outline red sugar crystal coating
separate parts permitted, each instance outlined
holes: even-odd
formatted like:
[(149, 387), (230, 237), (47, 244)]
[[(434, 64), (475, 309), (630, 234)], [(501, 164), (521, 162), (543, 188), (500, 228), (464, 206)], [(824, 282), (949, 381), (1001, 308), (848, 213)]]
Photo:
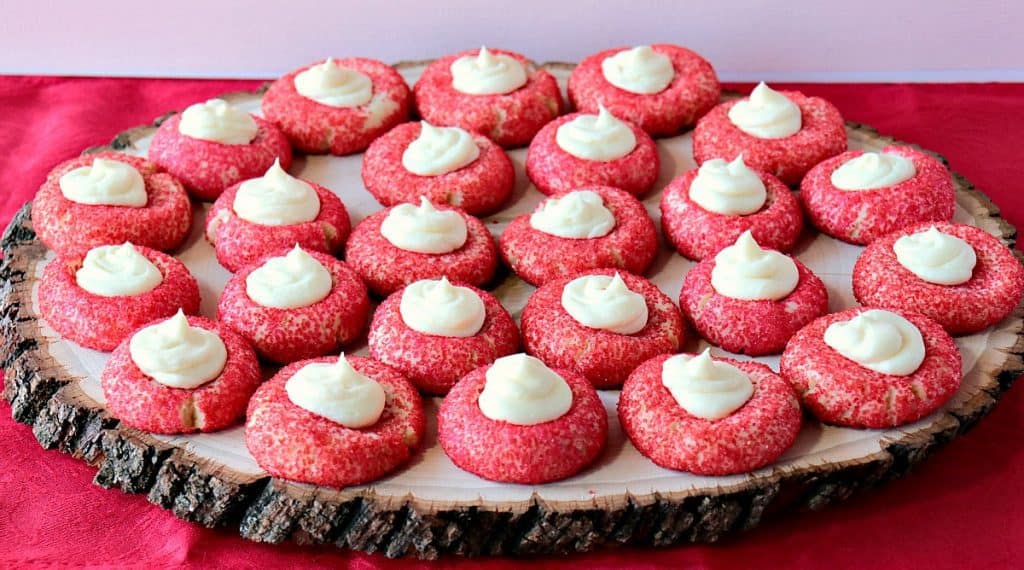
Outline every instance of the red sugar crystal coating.
[[(853, 288), (856, 299), (866, 306), (918, 312), (938, 322), (949, 334), (960, 335), (978, 332), (1002, 320), (1018, 305), (1024, 292), (1024, 268), (1011, 250), (990, 234), (977, 227), (948, 223), (925, 223), (902, 229), (873, 241), (858, 258), (853, 270)], [(898, 263), (892, 247), (898, 238), (925, 230), (933, 226), (944, 233), (958, 237), (971, 245), (976, 254), (976, 262), (971, 279), (962, 284), (949, 286), (927, 282)]]
[(258, 132), (249, 144), (227, 144), (195, 138), (180, 133), (181, 114), (177, 114), (164, 121), (153, 137), (148, 150), (148, 156), (155, 163), (179, 179), (192, 196), (199, 200), (214, 201), (224, 189), (244, 180), (262, 176), (276, 159), (280, 160), (281, 168), (289, 169), (292, 159), (292, 152), (288, 141), (276, 126), (261, 117), (253, 116), (258, 125)]
[(566, 369), (553, 370), (565, 379), (573, 394), (572, 406), (563, 416), (547, 422), (526, 426), (490, 419), (479, 408), (478, 399), (485, 385), (487, 365), (471, 372), (456, 383), (442, 403), (438, 415), (438, 437), (444, 451), (458, 467), (486, 479), (502, 482), (526, 484), (539, 484), (563, 479), (578, 473), (598, 457), (606, 444), (608, 428), (607, 414), (595, 390), (583, 376)]
[(402, 156), (406, 149), (420, 134), (420, 123), (410, 122), (396, 127), (372, 143), (364, 155), (361, 174), (366, 189), (385, 207), (405, 202), (418, 203), (421, 196), (425, 196), (434, 203), (456, 206), (473, 215), (487, 215), (499, 209), (512, 193), (515, 175), (511, 161), (502, 148), (483, 135), (473, 133), (473, 139), (480, 151), (479, 157), (473, 162), (457, 170), (438, 176), (419, 176), (405, 169), (402, 163)]
[(793, 248), (800, 235), (803, 225), (803, 214), (798, 200), (793, 194), (777, 177), (761, 172), (757, 172), (766, 187), (766, 201), (759, 211), (746, 215), (725, 215), (706, 210), (690, 198), (690, 187), (698, 172), (695, 168), (674, 179), (664, 190), (660, 203), (662, 228), (668, 242), (687, 258), (699, 260), (712, 256), (725, 247), (732, 245), (743, 232), (750, 230), (755, 239), (762, 247), (787, 252)]
[(745, 404), (728, 416), (717, 420), (709, 420), (691, 415), (679, 405), (662, 381), (662, 365), (670, 356), (662, 355), (651, 359), (639, 366), (627, 379), (619, 399), (618, 412), (622, 427), (636, 448), (644, 455), (660, 466), (702, 475), (725, 475), (749, 472), (774, 462), (794, 441), (800, 429), (802, 417), (799, 403), (791, 387), (768, 367), (756, 362), (718, 358), (714, 359), (735, 366), (747, 374), (754, 385), (754, 393)]
[(531, 295), (522, 313), (521, 321), (524, 342), (527, 352), (539, 358), (550, 367), (571, 369), (585, 376), (597, 388), (613, 388), (621, 385), (637, 365), (656, 355), (676, 352), (684, 341), (684, 328), (682, 316), (672, 300), (646, 279), (623, 271), (619, 273), (629, 290), (644, 295), (648, 309), (648, 321), (645, 327), (636, 333), (628, 335), (588, 327), (575, 320), (562, 306), (561, 297), (565, 285), (576, 278), (586, 275), (615, 275), (614, 269), (600, 269), (547, 282)]
[(485, 291), (470, 286), (479, 295), (484, 304), (486, 315), (482, 328), (474, 336), (458, 338), (421, 333), (408, 327), (403, 320), (399, 309), (404, 288), (390, 295), (375, 311), (368, 338), (370, 353), (374, 358), (392, 366), (403, 373), (423, 392), (440, 395), (446, 394), (459, 378), (481, 366), (489, 365), (498, 358), (516, 352), (519, 347), (519, 333), (514, 320), (496, 297)]
[[(591, 186), (575, 189), (593, 191), (602, 196), (605, 205), (615, 217), (617, 223), (610, 233), (600, 238), (576, 239), (559, 237), (536, 230), (529, 224), (530, 214), (524, 214), (514, 219), (503, 232), (500, 239), (500, 249), (503, 257), (516, 274), (531, 284), (539, 286), (550, 280), (598, 268), (619, 268), (639, 275), (644, 273), (654, 259), (657, 249), (657, 233), (653, 222), (640, 202), (627, 192), (609, 186)], [(551, 196), (555, 199), (569, 192), (562, 192)]]
[(221, 265), (233, 272), (283, 248), (292, 248), (297, 243), (305, 250), (336, 254), (342, 250), (351, 230), (351, 225), (346, 208), (339, 197), (328, 189), (304, 179), (316, 192), (320, 202), (320, 210), (315, 219), (308, 222), (275, 226), (254, 223), (240, 218), (233, 209), (234, 199), (241, 184), (237, 184), (225, 190), (212, 206), (207, 215), (205, 233), (207, 240), (214, 245), (217, 258)]
[(518, 59), (526, 68), (528, 82), (518, 89), (507, 94), (475, 95), (459, 92), (452, 85), (451, 64), (462, 56), (476, 56), (480, 51), (470, 50), (446, 56), (428, 65), (414, 87), (415, 106), (420, 116), (435, 125), (456, 126), (485, 135), (501, 146), (507, 148), (527, 145), (541, 127), (559, 115), (563, 105), (561, 93), (555, 79), (548, 71), (538, 68), (522, 55), (511, 51), (487, 48), (494, 54), (502, 54)]
[(295, 362), (285, 367), (256, 391), (249, 404), (245, 433), (247, 447), (259, 465), (273, 476), (301, 482), (334, 487), (343, 487), (371, 482), (389, 473), (408, 460), (423, 438), (425, 427), (425, 419), (420, 396), (413, 385), (399, 373), (388, 366), (370, 359), (351, 356), (345, 357), (354, 369), (380, 383), (386, 394), (385, 408), (379, 420), (366, 428), (352, 429), (299, 407), (291, 402), (285, 389), (286, 381), (305, 365), (316, 362), (331, 363), (337, 360), (335, 356)]
[(794, 259), (799, 276), (796, 288), (787, 296), (778, 300), (741, 300), (719, 294), (711, 284), (711, 274), (715, 264), (715, 258), (707, 258), (689, 270), (684, 279), (679, 302), (683, 311), (702, 337), (730, 352), (757, 356), (782, 352), (790, 338), (805, 325), (828, 311), (828, 294), (823, 282), (798, 260)]
[[(114, 152), (101, 152), (85, 155), (63, 162), (51, 170), (34, 199), (32, 210), (33, 226), (41, 241), (58, 254), (67, 257), (83, 257), (94, 246), (120, 244), (127, 242), (167, 252), (177, 247), (188, 234), (192, 221), (192, 207), (187, 194), (180, 182), (153, 163), (142, 158)], [(66, 199), (61, 192), (59, 181), (64, 174), (79, 167), (90, 166), (97, 157), (130, 164), (142, 174), (148, 199), (144, 207), (135, 207), (82, 204)]]
[(289, 248), (268, 254), (251, 265), (243, 267), (228, 281), (221, 294), (218, 304), (217, 318), (251, 342), (261, 358), (281, 364), (337, 352), (339, 348), (352, 342), (362, 335), (370, 313), (370, 304), (366, 288), (354, 270), (344, 263), (329, 255), (313, 251), (306, 251), (327, 269), (332, 278), (332, 288), (326, 297), (308, 306), (290, 309), (281, 309), (261, 306), (251, 299), (246, 292), (246, 277), (270, 258), (287, 255)]
[(113, 416), (128, 425), (148, 432), (168, 434), (218, 431), (231, 426), (239, 421), (244, 414), (250, 397), (262, 381), (257, 357), (247, 341), (220, 323), (199, 316), (189, 316), (189, 325), (215, 332), (224, 342), (227, 352), (227, 359), (224, 369), (215, 379), (194, 389), (173, 388), (160, 383), (143, 373), (132, 360), (129, 349), (130, 335), (112, 352), (99, 380), (107, 402), (107, 408)]
[[(299, 94), (293, 82), (298, 74), (315, 65), (320, 64), (322, 60), (289, 73), (274, 81), (263, 96), (262, 109), (265, 116), (278, 126), (295, 148), (305, 153), (345, 155), (362, 151), (375, 139), (409, 118), (411, 106), (411, 93), (403, 78), (395, 69), (380, 61), (364, 58), (335, 58), (336, 65), (358, 71), (372, 80), (373, 99), (364, 105), (353, 107), (336, 107), (325, 105)], [(383, 104), (393, 105), (394, 109), (375, 121), (372, 111), (375, 107)]]
[(40, 312), (49, 325), (63, 337), (85, 347), (103, 351), (111, 351), (140, 326), (153, 321), (172, 316), (181, 308), (186, 314), (197, 314), (200, 303), (200, 294), (197, 282), (182, 262), (170, 256), (143, 246), (134, 246), (139, 252), (157, 267), (163, 277), (162, 282), (150, 291), (132, 296), (105, 297), (91, 293), (78, 286), (75, 274), (82, 265), (83, 257), (58, 257), (45, 266), (38, 290)]
[(675, 78), (662, 92), (647, 95), (631, 93), (614, 86), (605, 79), (601, 65), (604, 60), (627, 48), (614, 48), (588, 56), (575, 67), (568, 81), (568, 95), (574, 106), (582, 112), (593, 113), (598, 112), (598, 103), (602, 104), (617, 117), (630, 120), (655, 137), (674, 135), (683, 129), (691, 126), (702, 116), (718, 103), (721, 89), (713, 67), (698, 54), (688, 49), (670, 44), (653, 44), (652, 49), (669, 57), (675, 71)]
[(861, 150), (850, 151), (820, 163), (807, 174), (800, 187), (801, 200), (811, 223), (826, 234), (851, 243), (865, 245), (886, 234), (919, 222), (944, 222), (952, 219), (955, 208), (955, 194), (951, 175), (939, 160), (926, 153), (904, 146), (888, 146), (882, 152), (901, 155), (913, 162), (916, 170), (915, 176), (894, 186), (870, 190), (848, 191), (837, 189), (831, 183), (832, 172), (849, 160), (863, 154)]
[(837, 109), (826, 100), (816, 97), (809, 97), (794, 91), (779, 91), (800, 107), (802, 114), (802, 126), (799, 132), (787, 137), (774, 139), (764, 139), (748, 134), (732, 124), (727, 113), (739, 100), (729, 101), (718, 105), (698, 122), (694, 132), (693, 143), (694, 156), (698, 164), (714, 158), (720, 158), (731, 161), (742, 152), (746, 164), (752, 168), (772, 174), (788, 185), (795, 186), (811, 168), (823, 160), (843, 152), (847, 147), (847, 138), (842, 117)]
[(443, 254), (431, 254), (406, 251), (392, 244), (381, 234), (380, 226), (392, 208), (379, 211), (367, 217), (355, 227), (346, 248), (346, 259), (364, 281), (372, 292), (383, 297), (413, 282), (423, 279), (438, 279), (444, 275), (451, 281), (477, 286), (487, 283), (493, 276), (497, 266), (497, 247), (483, 222), (454, 207), (434, 204), (438, 210), (452, 210), (460, 213), (466, 221), (467, 239), (463, 246), (451, 252)]
[(831, 323), (848, 320), (869, 308), (859, 307), (841, 312), (826, 315), (814, 321), (795, 334), (788, 344), (780, 362), (781, 373), (798, 392), (806, 408), (823, 422), (844, 426), (881, 429), (911, 423), (935, 411), (957, 392), (962, 378), (961, 356), (953, 340), (937, 322), (917, 313), (894, 310), (917, 327), (922, 334), (926, 353), (923, 362), (915, 372), (906, 376), (887, 375), (868, 369), (841, 355), (824, 342), (824, 332)]
[(635, 124), (625, 121), (636, 137), (637, 146), (627, 155), (610, 161), (587, 160), (571, 155), (560, 147), (556, 140), (557, 131), (560, 126), (584, 114), (576, 113), (560, 117), (547, 124), (534, 138), (529, 147), (526, 162), (527, 175), (540, 191), (548, 195), (591, 185), (601, 185), (617, 187), (634, 195), (641, 195), (650, 190), (657, 178), (660, 164), (656, 146), (652, 138)]

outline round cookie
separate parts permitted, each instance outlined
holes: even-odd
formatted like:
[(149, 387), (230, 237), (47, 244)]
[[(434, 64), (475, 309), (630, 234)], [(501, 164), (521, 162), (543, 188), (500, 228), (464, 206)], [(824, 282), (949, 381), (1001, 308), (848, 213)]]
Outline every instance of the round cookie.
[[(854, 295), (863, 305), (893, 310), (918, 312), (936, 321), (950, 334), (959, 335), (975, 333), (999, 322), (1015, 309), (1024, 294), (1024, 268), (1011, 250), (990, 234), (974, 226), (949, 223), (925, 223), (908, 227), (875, 240), (865, 248), (854, 265), (852, 278)], [(969, 281), (956, 285), (942, 285), (926, 281), (899, 263), (892, 246), (901, 237), (932, 228), (964, 240), (975, 250), (976, 263)]]
[(289, 73), (274, 81), (262, 97), (262, 110), (266, 118), (277, 125), (296, 149), (309, 154), (323, 154), (346, 155), (362, 151), (375, 139), (409, 118), (411, 103), (410, 91), (401, 75), (392, 67), (377, 60), (365, 58), (342, 58), (333, 60), (338, 66), (355, 70), (371, 79), (373, 97), (368, 103), (353, 107), (337, 107), (323, 104), (300, 94), (295, 87), (295, 76), (322, 62), (314, 63)]
[(275, 125), (264, 118), (252, 115), (259, 128), (255, 136), (248, 144), (228, 144), (191, 137), (179, 132), (182, 114), (176, 114), (164, 121), (154, 135), (147, 152), (150, 160), (176, 177), (196, 200), (213, 201), (227, 188), (244, 180), (261, 176), (277, 159), (283, 168), (288, 169), (292, 161), (292, 151), (287, 139)]
[(669, 390), (662, 382), (662, 365), (671, 356), (662, 354), (642, 364), (626, 379), (618, 404), (618, 415), (623, 429), (638, 451), (662, 467), (704, 475), (724, 475), (746, 473), (772, 463), (795, 441), (802, 419), (799, 403), (791, 387), (768, 367), (757, 362), (715, 358), (738, 368), (749, 376), (755, 388), (750, 399), (732, 414), (718, 420), (710, 420), (692, 415), (679, 405)]
[(373, 379), (383, 387), (386, 397), (384, 412), (376, 423), (366, 428), (352, 429), (293, 404), (285, 389), (286, 383), (298, 370), (310, 363), (332, 363), (338, 357), (327, 357), (295, 362), (283, 368), (256, 391), (249, 404), (245, 431), (246, 445), (259, 465), (273, 476), (300, 482), (333, 487), (343, 487), (371, 482), (394, 470), (409, 459), (424, 437), (425, 419), (420, 396), (413, 385), (399, 373), (386, 365), (367, 358), (347, 356), (348, 362), (356, 371)]
[(575, 67), (568, 81), (568, 96), (575, 108), (583, 112), (595, 113), (601, 103), (617, 117), (629, 120), (654, 137), (671, 136), (695, 124), (697, 120), (718, 103), (721, 91), (717, 76), (712, 66), (698, 54), (680, 46), (669, 44), (655, 44), (650, 46), (653, 50), (670, 58), (675, 75), (671, 83), (662, 91), (652, 94), (633, 93), (619, 88), (609, 82), (602, 72), (602, 61), (628, 48), (616, 48), (602, 51), (585, 58)]
[(935, 411), (953, 396), (959, 388), (962, 377), (960, 352), (953, 340), (938, 323), (920, 314), (896, 310), (892, 311), (908, 320), (921, 331), (926, 355), (918, 370), (907, 376), (888, 375), (868, 369), (843, 356), (824, 342), (824, 334), (828, 326), (838, 321), (846, 321), (871, 308), (859, 307), (821, 317), (796, 333), (787, 345), (780, 361), (780, 373), (796, 390), (805, 408), (822, 421), (830, 424), (860, 428), (882, 429), (911, 423)]
[(821, 162), (807, 174), (800, 186), (800, 197), (810, 222), (824, 233), (851, 243), (865, 245), (886, 234), (920, 222), (949, 222), (955, 211), (955, 193), (951, 176), (941, 162), (927, 153), (904, 146), (887, 146), (882, 152), (903, 156), (914, 164), (916, 174), (911, 178), (892, 186), (868, 190), (847, 191), (836, 188), (831, 181), (832, 172), (848, 161), (863, 154), (860, 150), (850, 151)]
[[(676, 352), (685, 340), (683, 318), (672, 300), (647, 279), (625, 272), (618, 272), (612, 269), (597, 269), (580, 274), (548, 281), (530, 296), (520, 317), (524, 344), (527, 352), (539, 358), (552, 368), (570, 369), (582, 374), (598, 389), (613, 388), (621, 385), (636, 366), (654, 356)], [(641, 330), (631, 335), (584, 326), (566, 311), (561, 300), (565, 286), (574, 279), (587, 275), (613, 276), (618, 273), (630, 291), (643, 295), (648, 308), (648, 321)]]
[(742, 153), (744, 160), (750, 167), (773, 175), (789, 186), (796, 186), (808, 171), (818, 163), (845, 151), (847, 147), (847, 138), (843, 119), (838, 110), (823, 98), (807, 96), (797, 91), (779, 91), (800, 108), (802, 125), (799, 131), (787, 137), (771, 139), (758, 138), (741, 130), (730, 121), (728, 112), (739, 100), (728, 101), (718, 105), (697, 122), (693, 137), (693, 156), (699, 165), (713, 158), (720, 158), (730, 161)]
[(443, 57), (429, 64), (413, 88), (416, 110), (421, 117), (435, 125), (456, 126), (485, 135), (504, 148), (525, 146), (543, 126), (560, 114), (563, 104), (560, 90), (555, 79), (548, 71), (538, 68), (522, 55), (514, 52), (487, 48), (492, 54), (508, 56), (517, 60), (525, 67), (527, 82), (517, 89), (505, 94), (478, 95), (464, 93), (454, 88), (451, 67), (454, 62), (463, 56), (477, 56), (480, 50), (469, 50)]
[(247, 341), (220, 323), (200, 316), (188, 316), (188, 325), (215, 332), (224, 343), (228, 355), (224, 368), (216, 378), (193, 389), (176, 388), (160, 383), (142, 372), (132, 359), (129, 348), (131, 336), (125, 338), (112, 353), (102, 372), (100, 379), (108, 411), (123, 423), (148, 432), (170, 434), (217, 431), (232, 426), (243, 418), (250, 397), (262, 381), (258, 360)]
[(418, 202), (423, 195), (436, 204), (446, 204), (458, 207), (472, 215), (487, 215), (497, 210), (509, 199), (514, 186), (515, 174), (511, 161), (502, 148), (483, 135), (473, 133), (473, 140), (480, 152), (478, 158), (462, 168), (437, 176), (422, 176), (412, 173), (403, 166), (402, 157), (406, 149), (420, 134), (421, 123), (411, 122), (396, 127), (372, 143), (364, 155), (361, 176), (368, 191), (385, 207), (405, 202)]
[(522, 484), (540, 484), (570, 477), (583, 469), (598, 457), (606, 445), (608, 426), (607, 414), (595, 390), (583, 376), (566, 369), (555, 369), (571, 389), (573, 402), (569, 410), (557, 419), (533, 425), (518, 425), (489, 418), (480, 409), (478, 399), (485, 385), (488, 366), (483, 366), (469, 373), (455, 384), (442, 402), (437, 417), (439, 442), (447, 455), (458, 467), (488, 480)]
[(525, 166), (527, 175), (542, 193), (550, 195), (592, 185), (616, 187), (638, 196), (647, 193), (654, 184), (659, 172), (660, 162), (656, 146), (650, 136), (633, 123), (622, 121), (633, 133), (636, 139), (636, 146), (627, 155), (611, 160), (589, 160), (575, 156), (564, 150), (557, 142), (557, 134), (559, 127), (587, 113), (576, 113), (560, 117), (544, 126), (529, 145)]
[(674, 179), (663, 191), (660, 203), (662, 229), (667, 241), (683, 256), (698, 261), (714, 255), (721, 249), (730, 245), (745, 231), (750, 230), (757, 242), (764, 247), (784, 252), (792, 251), (803, 229), (803, 214), (798, 200), (784, 183), (771, 174), (755, 171), (764, 184), (766, 192), (765, 204), (754, 213), (746, 215), (728, 215), (706, 210), (690, 198), (690, 188), (699, 170), (693, 169)]
[(320, 209), (315, 219), (301, 223), (281, 225), (267, 225), (251, 222), (238, 216), (233, 205), (241, 183), (229, 187), (216, 200), (207, 214), (205, 233), (206, 239), (214, 245), (217, 258), (221, 265), (233, 272), (283, 248), (290, 248), (297, 244), (305, 250), (336, 254), (342, 250), (351, 230), (351, 225), (347, 210), (339, 197), (328, 189), (310, 181), (302, 180), (313, 188), (320, 202)]
[(370, 303), (366, 288), (355, 271), (343, 262), (327, 254), (314, 251), (306, 251), (331, 274), (332, 286), (326, 297), (304, 307), (285, 309), (261, 305), (248, 296), (246, 282), (248, 276), (270, 258), (287, 255), (289, 248), (268, 254), (249, 265), (243, 267), (227, 282), (218, 301), (217, 318), (251, 342), (260, 357), (273, 363), (284, 364), (332, 353), (362, 337), (370, 312)]
[[(59, 164), (50, 172), (33, 200), (32, 214), (33, 226), (41, 241), (58, 254), (67, 257), (83, 256), (93, 247), (128, 242), (162, 251), (169, 251), (180, 245), (190, 231), (192, 220), (192, 207), (187, 194), (180, 182), (153, 163), (142, 158), (114, 152), (100, 152), (74, 158)], [(68, 199), (62, 193), (59, 181), (63, 175), (78, 168), (92, 165), (95, 159), (115, 160), (133, 166), (143, 177), (148, 202), (142, 207), (82, 204)]]
[[(625, 191), (606, 186), (591, 186), (573, 190), (589, 190), (601, 195), (605, 207), (614, 215), (615, 225), (611, 232), (599, 238), (578, 239), (555, 236), (533, 228), (530, 224), (531, 214), (521, 215), (512, 220), (501, 235), (499, 245), (502, 256), (515, 273), (529, 283), (539, 286), (550, 280), (600, 268), (616, 268), (640, 275), (650, 266), (657, 252), (657, 231), (642, 203)], [(571, 192), (553, 194), (549, 199), (563, 197)], [(544, 207), (542, 202), (537, 209)]]

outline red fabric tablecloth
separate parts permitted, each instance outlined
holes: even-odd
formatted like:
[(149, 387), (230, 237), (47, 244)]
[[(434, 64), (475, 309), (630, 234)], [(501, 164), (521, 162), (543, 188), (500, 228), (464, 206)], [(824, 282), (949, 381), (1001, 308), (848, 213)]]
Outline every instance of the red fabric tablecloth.
[[(713, 545), (688, 545), (663, 549), (618, 548), (560, 559), (589, 568), (623, 567), (800, 568), (1003, 568), (1024, 565), (1024, 494), (1017, 488), (1024, 469), (1024, 388), (1015, 388), (977, 428), (940, 451), (909, 476), (817, 513), (792, 513), (766, 521), (762, 527)], [(58, 452), (41, 450), (28, 427), (12, 421), (7, 403), (0, 406), (0, 567), (39, 565), (242, 567), (348, 566), (362, 568), (399, 566), (412, 563), (334, 549), (255, 544), (238, 537), (235, 529), (207, 529), (183, 522), (141, 497), (92, 486), (93, 468)], [(17, 208), (31, 197), (50, 167), (88, 147), (105, 144), (122, 129), (149, 122), (160, 114), (218, 94), (258, 86), (254, 81), (219, 81), (0, 77), (0, 222), (5, 226)], [(835, 102), (847, 119), (874, 125), (879, 131), (944, 154), (952, 166), (988, 194), (1015, 226), (1024, 222), (1024, 85), (816, 85), (793, 86)], [(472, 565), (509, 568), (523, 565), (510, 560), (474, 559)], [(459, 565), (455, 558), (441, 563)]]

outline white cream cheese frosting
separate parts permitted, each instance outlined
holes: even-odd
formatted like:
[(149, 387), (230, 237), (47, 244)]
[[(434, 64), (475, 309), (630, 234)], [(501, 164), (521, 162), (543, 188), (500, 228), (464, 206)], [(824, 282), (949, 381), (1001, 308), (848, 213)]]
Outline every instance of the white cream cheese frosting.
[(739, 129), (755, 137), (765, 139), (774, 139), (788, 137), (798, 132), (802, 125), (802, 114), (798, 105), (781, 93), (774, 90), (762, 82), (754, 88), (749, 97), (736, 103), (728, 112), (728, 118)]
[(630, 154), (637, 145), (636, 135), (626, 123), (612, 115), (603, 105), (599, 105), (598, 115), (582, 114), (559, 126), (556, 132), (556, 144), (567, 153), (578, 158), (595, 161), (611, 161)]
[(246, 293), (250, 299), (259, 305), (265, 307), (283, 309), (291, 309), (305, 307), (320, 301), (330, 293), (333, 285), (331, 274), (319, 261), (296, 245), (290, 252), (283, 256), (269, 258), (262, 265), (251, 272), (245, 279)]
[(742, 154), (730, 162), (720, 159), (711, 159), (701, 165), (689, 188), (689, 198), (707, 211), (726, 215), (748, 215), (756, 212), (762, 208), (767, 198), (766, 186), (758, 174), (745, 165)]
[(480, 154), (480, 149), (469, 132), (459, 127), (435, 127), (423, 119), (419, 136), (408, 145), (402, 156), (402, 165), (407, 171), (420, 176), (437, 176), (458, 170), (476, 161)]
[(179, 133), (188, 137), (232, 145), (242, 145), (249, 144), (257, 134), (259, 127), (252, 115), (228, 103), (224, 100), (215, 98), (202, 103), (193, 104), (183, 111), (178, 127)]
[(144, 207), (148, 199), (144, 179), (139, 171), (131, 165), (117, 160), (102, 158), (95, 158), (91, 165), (76, 168), (62, 175), (58, 182), (62, 195), (70, 201), (88, 205), (105, 205), (135, 207)]
[(479, 409), (488, 418), (517, 425), (534, 425), (558, 419), (570, 410), (573, 400), (572, 391), (566, 381), (537, 358), (520, 353), (499, 358), (485, 372), (485, 384), (478, 400)]
[(943, 285), (959, 285), (971, 279), (977, 261), (976, 252), (972, 246), (960, 238), (944, 233), (933, 226), (929, 229), (898, 238), (892, 246), (898, 262), (904, 267), (927, 282)]
[(439, 210), (425, 197), (421, 197), (420, 206), (406, 203), (393, 207), (381, 223), (380, 231), (384, 238), (394, 246), (407, 251), (431, 254), (442, 254), (454, 251), (462, 247), (468, 238), (468, 230), (465, 220), (458, 212), (451, 210)]
[(576, 190), (557, 198), (549, 198), (542, 203), (529, 218), (529, 223), (532, 228), (554, 236), (575, 239), (586, 239), (603, 237), (611, 232), (617, 224), (614, 215), (604, 204), (602, 197), (596, 192), (589, 190)]
[(275, 161), (264, 176), (244, 181), (238, 189), (232, 205), (233, 210), (240, 218), (253, 223), (274, 226), (296, 224), (315, 220), (320, 210), (320, 202), (319, 197), (311, 185), (287, 173), (280, 165), (279, 159)]
[(179, 310), (175, 316), (144, 328), (134, 333), (129, 342), (129, 357), (143, 373), (160, 383), (173, 388), (194, 389), (218, 377), (226, 364), (227, 352), (223, 340), (213, 331), (191, 326), (183, 312)]
[(373, 96), (373, 85), (370, 77), (354, 69), (338, 65), (331, 57), (323, 62), (312, 66), (297, 74), (293, 81), (296, 91), (303, 96), (325, 105), (335, 107), (357, 107), (370, 102)]
[(348, 428), (357, 429), (368, 427), (377, 423), (386, 405), (386, 394), (382, 386), (375, 380), (356, 371), (342, 353), (336, 362), (330, 363), (309, 363), (298, 370), (285, 382), (285, 389), (290, 401), (297, 406)]
[(922, 335), (919, 329), (905, 318), (890, 311), (874, 309), (862, 312), (851, 319), (831, 324), (824, 333), (824, 342), (843, 356), (868, 369), (885, 374), (903, 376), (910, 375), (918, 369), (925, 357), (925, 349)]
[(445, 276), (438, 280), (425, 279), (417, 281), (407, 286), (403, 291), (399, 306), (400, 315), (404, 323), (412, 329), (425, 334), (449, 337), (469, 337), (475, 335), (482, 327), (485, 321), (486, 311), (483, 301), (477, 293), (468, 287), (452, 285)]
[(712, 359), (707, 348), (704, 352), (696, 356), (682, 354), (673, 356), (664, 361), (662, 368), (662, 383), (670, 392), (678, 404), (691, 415), (713, 421), (727, 417), (744, 405), (753, 396), (754, 386), (748, 374), (731, 364)]
[(592, 328), (628, 335), (638, 332), (646, 326), (649, 317), (648, 308), (644, 296), (629, 289), (618, 273), (613, 276), (597, 275), (582, 276), (571, 281), (564, 286), (561, 297), (561, 303), (566, 312), (582, 325)]
[(93, 294), (106, 297), (127, 296), (139, 295), (152, 290), (162, 283), (164, 277), (158, 268), (135, 248), (129, 241), (121, 245), (108, 245), (95, 247), (89, 250), (83, 260), (82, 265), (75, 273), (76, 282), (79, 287)]
[(916, 175), (916, 168), (912, 161), (898, 154), (892, 153), (866, 152), (847, 161), (833, 171), (830, 177), (831, 184), (838, 189), (847, 191), (868, 190), (889, 187), (910, 179)]
[(797, 286), (799, 279), (799, 272), (793, 259), (777, 251), (761, 249), (749, 229), (739, 237), (734, 245), (726, 247), (715, 256), (715, 264), (711, 274), (711, 283), (716, 292), (724, 296), (744, 300), (779, 300), (790, 294)]
[(649, 46), (639, 46), (624, 50), (604, 59), (601, 63), (602, 74), (606, 80), (614, 86), (627, 92), (646, 95), (659, 93), (668, 87), (675, 78), (675, 71), (669, 56), (656, 51)]
[(476, 55), (469, 55), (458, 58), (450, 66), (453, 88), (460, 92), (473, 95), (490, 95), (511, 93), (526, 84), (528, 80), (526, 69), (519, 60), (508, 55), (494, 53), (483, 46)]

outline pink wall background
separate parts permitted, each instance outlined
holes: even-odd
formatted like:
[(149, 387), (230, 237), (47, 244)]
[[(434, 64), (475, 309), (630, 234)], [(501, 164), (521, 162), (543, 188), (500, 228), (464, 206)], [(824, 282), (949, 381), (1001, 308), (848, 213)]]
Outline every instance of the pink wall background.
[(182, 0), (164, 2), (3, 0), (0, 4), (0, 73), (217, 77), (271, 77), (326, 55), (365, 55), (388, 61), (429, 58), (484, 44), (519, 50), (535, 60), (575, 60), (609, 46), (665, 41), (686, 45), (707, 56), (726, 80), (892, 81), (957, 81), (1024, 80), (1024, 1), (998, 0), (861, 0), (857, 1), (699, 0), (680, 2), (522, 0), (492, 4), (467, 0), (340, 2), (258, 0), (250, 2)]

